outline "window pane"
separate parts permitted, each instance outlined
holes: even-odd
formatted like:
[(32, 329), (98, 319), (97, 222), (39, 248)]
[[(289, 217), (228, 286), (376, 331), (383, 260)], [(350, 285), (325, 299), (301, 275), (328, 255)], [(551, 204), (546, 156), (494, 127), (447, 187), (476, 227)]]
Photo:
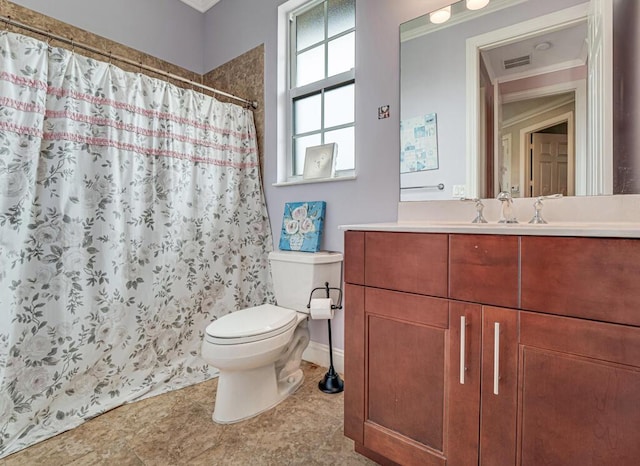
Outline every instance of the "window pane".
[(354, 84), (350, 84), (342, 87), (330, 90), (325, 93), (325, 128), (329, 128), (335, 126), (354, 122)]
[(293, 171), (293, 175), (302, 175), (304, 167), (305, 151), (307, 147), (313, 146), (321, 144), (321, 138), (320, 134), (316, 134), (308, 136), (294, 139), (294, 148)]
[[(289, 138), (291, 146), (288, 163), (291, 172), (288, 176), (298, 177), (303, 174), (306, 148), (326, 143), (337, 143), (336, 170), (355, 170), (355, 87), (352, 75), (347, 72), (355, 68), (355, 0), (320, 0), (310, 9), (297, 15), (290, 25), (293, 29), (288, 41), (295, 42), (289, 56), (292, 73), (290, 79), (294, 97), (289, 98), (287, 114), (290, 119)], [(339, 82), (334, 78), (338, 75), (345, 76)], [(311, 88), (308, 94), (305, 87)]]
[(352, 28), (355, 27), (355, 0), (329, 0), (328, 7), (328, 31), (329, 37)]
[(294, 102), (294, 134), (298, 134), (321, 129), (321, 94), (317, 94), (309, 97), (301, 98), (295, 101)]
[(330, 41), (328, 46), (329, 50), (328, 76), (332, 76), (352, 69), (355, 65), (355, 32), (353, 32), (334, 40)]
[(355, 146), (354, 127), (350, 127), (334, 131), (325, 132), (325, 143), (329, 143), (333, 142), (337, 143), (337, 149), (336, 170), (346, 170), (355, 168)]
[(321, 3), (310, 10), (296, 17), (296, 50), (299, 51), (308, 47), (324, 39), (324, 5)]
[(324, 46), (321, 45), (298, 55), (296, 66), (297, 75), (296, 80), (296, 86), (302, 86), (319, 80), (325, 78), (324, 67)]

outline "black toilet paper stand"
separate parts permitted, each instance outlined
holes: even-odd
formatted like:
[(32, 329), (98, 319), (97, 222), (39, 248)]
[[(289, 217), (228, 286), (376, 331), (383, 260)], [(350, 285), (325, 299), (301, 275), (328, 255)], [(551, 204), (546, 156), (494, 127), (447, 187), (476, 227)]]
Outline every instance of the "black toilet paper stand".
[[(333, 363), (332, 337), (331, 326), (332, 319), (327, 319), (328, 327), (329, 352), (330, 362), (329, 369), (322, 380), (318, 384), (319, 389), (324, 392), (330, 394), (341, 393), (344, 389), (344, 382), (334, 368)], [(330, 291), (334, 290), (339, 292), (338, 303), (331, 305), (331, 309), (334, 310), (342, 309), (341, 303), (342, 301), (342, 289), (340, 288), (329, 287), (329, 283), (325, 281), (325, 286), (316, 288), (311, 291), (309, 301), (307, 308), (310, 309), (312, 296), (318, 290), (326, 290), (326, 298), (330, 298)]]

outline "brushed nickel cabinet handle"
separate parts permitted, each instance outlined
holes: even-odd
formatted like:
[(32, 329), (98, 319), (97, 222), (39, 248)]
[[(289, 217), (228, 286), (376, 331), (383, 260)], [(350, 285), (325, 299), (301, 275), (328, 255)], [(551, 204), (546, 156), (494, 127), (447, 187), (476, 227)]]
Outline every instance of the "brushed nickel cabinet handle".
[(496, 322), (494, 325), (494, 370), (493, 391), (495, 395), (499, 395), (499, 365), (500, 343), (500, 323)]
[(460, 384), (465, 384), (466, 357), (466, 317), (461, 315), (460, 320), (460, 380)]

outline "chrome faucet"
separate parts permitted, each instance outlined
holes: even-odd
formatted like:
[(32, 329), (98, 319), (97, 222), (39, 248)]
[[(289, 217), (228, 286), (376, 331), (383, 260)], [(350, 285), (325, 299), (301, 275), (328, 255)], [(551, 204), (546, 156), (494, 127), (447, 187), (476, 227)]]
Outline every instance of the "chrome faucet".
[(516, 224), (518, 223), (513, 212), (513, 200), (511, 194), (507, 191), (502, 191), (498, 194), (497, 198), (501, 203), (501, 214), (500, 219), (497, 223)]
[(542, 206), (543, 208), (542, 200), (549, 199), (555, 199), (560, 198), (564, 195), (560, 194), (554, 194), (552, 195), (542, 196), (538, 196), (534, 204), (534, 214), (533, 218), (528, 222), (531, 224), (547, 224), (548, 222), (542, 218)]
[(476, 212), (476, 216), (472, 222), (473, 223), (475, 224), (480, 223), (488, 223), (486, 219), (485, 219), (483, 215), (484, 205), (480, 199), (478, 198), (464, 198), (464, 197), (459, 200), (466, 201), (471, 201), (475, 202)]

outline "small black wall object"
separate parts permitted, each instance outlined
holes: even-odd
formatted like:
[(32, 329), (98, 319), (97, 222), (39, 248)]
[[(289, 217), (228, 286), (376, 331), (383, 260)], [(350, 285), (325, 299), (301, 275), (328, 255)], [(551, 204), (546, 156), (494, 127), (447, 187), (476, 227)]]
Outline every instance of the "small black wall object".
[[(330, 360), (329, 370), (328, 371), (318, 385), (319, 389), (324, 392), (330, 394), (341, 393), (344, 389), (344, 382), (334, 368), (333, 363), (332, 337), (331, 330), (331, 319), (327, 319), (328, 325), (329, 352)], [(311, 300), (314, 293), (318, 290), (326, 290), (326, 298), (330, 298), (330, 290), (335, 290), (339, 292), (338, 305), (331, 305), (332, 310), (342, 309), (341, 303), (342, 299), (342, 290), (339, 288), (333, 288), (329, 287), (329, 283), (325, 281), (325, 286), (323, 287), (314, 288), (311, 292), (307, 308), (311, 308)]]

